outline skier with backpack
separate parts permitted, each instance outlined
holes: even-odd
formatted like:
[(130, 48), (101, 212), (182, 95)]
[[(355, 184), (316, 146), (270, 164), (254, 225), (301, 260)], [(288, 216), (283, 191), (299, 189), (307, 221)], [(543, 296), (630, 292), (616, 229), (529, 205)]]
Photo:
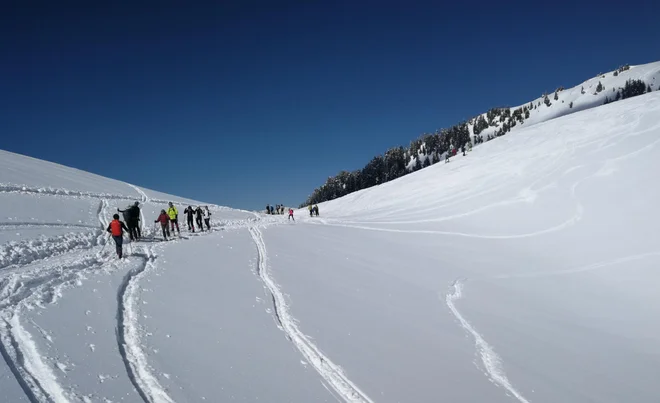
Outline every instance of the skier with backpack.
[(203, 212), (203, 218), (208, 230), (210, 231), (211, 229), (210, 221), (211, 215), (211, 213), (207, 205), (205, 208)]
[(193, 222), (194, 211), (192, 207), (188, 206), (185, 210), (184, 208), (184, 214), (186, 214), (187, 220), (188, 229), (189, 231), (194, 233), (195, 231), (194, 225)]
[(167, 211), (168, 216), (171, 223), (171, 226), (172, 234), (174, 234), (175, 225), (176, 225), (176, 229), (178, 234), (180, 235), (180, 231), (178, 221), (178, 211), (176, 207), (174, 206), (172, 202), (169, 202), (169, 207)]
[(314, 215), (318, 217), (319, 215), (319, 210), (318, 205), (314, 205), (313, 209)]
[(169, 221), (169, 217), (165, 210), (163, 209), (158, 217), (154, 222), (155, 223), (156, 223), (160, 222), (163, 236), (164, 240), (166, 241), (168, 240), (168, 236), (170, 236), (170, 232), (168, 223)]
[(291, 207), (289, 210), (288, 220), (293, 220), (295, 223), (294, 212), (294, 211)]
[(111, 221), (106, 230), (106, 231), (110, 233), (116, 245), (116, 252), (120, 260), (123, 256), (122, 243), (123, 245), (123, 230), (129, 232), (129, 230), (125, 224), (118, 219), (120, 218), (118, 214), (113, 214), (113, 221)]
[(139, 240), (141, 238), (140, 223), (140, 213), (139, 202), (136, 201), (132, 206), (129, 206), (124, 210), (117, 209), (117, 211), (122, 213), (123, 215), (129, 230), (128, 230), (131, 241), (135, 240)]

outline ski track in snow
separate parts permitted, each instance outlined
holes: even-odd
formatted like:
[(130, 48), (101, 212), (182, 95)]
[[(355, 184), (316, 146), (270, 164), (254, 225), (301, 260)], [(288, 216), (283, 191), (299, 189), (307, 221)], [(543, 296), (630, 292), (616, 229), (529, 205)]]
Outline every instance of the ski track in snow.
[[(107, 199), (116, 200), (135, 200), (135, 197), (124, 195), (70, 190), (69, 189), (45, 187), (33, 187), (22, 185), (0, 183), (0, 193), (14, 193), (70, 197), (81, 198)], [(154, 199), (149, 198), (141, 189), (138, 192), (143, 200), (156, 203), (168, 203), (168, 200)], [(127, 184), (135, 189), (139, 189), (133, 185)]]
[[(521, 403), (529, 403), (529, 401), (518, 391), (512, 386), (506, 375), (502, 366), (501, 359), (489, 344), (484, 339), (471, 324), (467, 321), (456, 307), (454, 302), (462, 297), (463, 281), (457, 280), (452, 285), (453, 291), (445, 296), (445, 302), (453, 315), (459, 322), (465, 331), (472, 335), (475, 341), (475, 345), (479, 354), (487, 376), (497, 385), (503, 388)], [(443, 295), (440, 295), (441, 300)]]
[(255, 227), (249, 227), (249, 232), (256, 245), (258, 252), (258, 263), (257, 271), (263, 282), (269, 290), (273, 299), (276, 317), (283, 331), (309, 363), (311, 363), (315, 369), (321, 376), (345, 402), (359, 402), (372, 403), (371, 399), (354, 384), (350, 381), (341, 368), (335, 364), (326, 356), (300, 331), (295, 320), (290, 313), (282, 291), (272, 278), (268, 270), (268, 259), (267, 250), (260, 230)]
[[(57, 403), (80, 399), (73, 389), (65, 391), (59, 383), (51, 365), (45, 361), (31, 335), (18, 321), (21, 310), (53, 303), (61, 296), (64, 288), (76, 285), (89, 273), (125, 267), (124, 262), (142, 258), (141, 266), (128, 271), (117, 294), (117, 340), (121, 357), (130, 380), (144, 402), (153, 403), (169, 403), (173, 402), (151, 371), (146, 354), (142, 351), (136, 299), (139, 292), (139, 280), (155, 267), (155, 255), (152, 248), (144, 246), (133, 249), (133, 243), (127, 243), (129, 258), (123, 261), (111, 260), (112, 252), (103, 253), (108, 240), (105, 230), (108, 224), (108, 199), (135, 199), (131, 197), (54, 189), (33, 188), (0, 184), (0, 192), (15, 192), (61, 196), (99, 198), (99, 205), (97, 211), (99, 226), (83, 226), (96, 231), (73, 233), (4, 244), (0, 250), (0, 290), (0, 354), (30, 402), (52, 402)], [(244, 228), (256, 220), (215, 220), (212, 232), (229, 228)], [(141, 196), (143, 202), (166, 202), (151, 199), (138, 187), (131, 185)], [(10, 223), (13, 227), (45, 226), (50, 224), (28, 223)], [(36, 326), (42, 337), (52, 343), (52, 338)], [(82, 226), (64, 224), (52, 226), (77, 228)], [(43, 259), (54, 259), (45, 265), (38, 261)], [(85, 252), (101, 246), (97, 252)]]
[(148, 271), (153, 270), (156, 257), (151, 248), (145, 248), (143, 252), (136, 255), (145, 260), (138, 269), (133, 269), (125, 276), (117, 296), (118, 307), (117, 312), (117, 340), (120, 353), (129, 377), (135, 388), (145, 403), (174, 403), (156, 377), (151, 371), (145, 354), (141, 347), (141, 340), (138, 322), (139, 314), (136, 307), (139, 290), (139, 281)]

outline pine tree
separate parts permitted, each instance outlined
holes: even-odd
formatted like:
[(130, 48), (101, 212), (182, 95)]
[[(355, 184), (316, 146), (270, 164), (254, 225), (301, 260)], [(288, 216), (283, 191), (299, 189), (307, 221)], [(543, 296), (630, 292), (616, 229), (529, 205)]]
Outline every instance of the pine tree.
[(415, 157), (416, 162), (415, 163), (413, 169), (414, 171), (418, 171), (418, 170), (422, 169), (422, 165), (420, 161), (419, 157)]
[(651, 86), (649, 84), (647, 87), (647, 92), (652, 92)]
[(424, 162), (422, 166), (424, 168), (426, 168), (430, 166), (431, 164), (431, 158), (427, 156), (424, 160)]
[(570, 102), (569, 107), (570, 108), (572, 109), (573, 107), (573, 102)]
[(558, 100), (559, 99), (558, 96), (558, 92), (555, 92), (554, 96), (554, 100)]
[(544, 101), (543, 101), (547, 107), (551, 106), (551, 103), (547, 95), (547, 93), (544, 97)]
[(439, 153), (433, 153), (432, 159), (431, 163), (434, 164), (438, 163), (440, 160), (438, 154)]
[(596, 92), (599, 93), (603, 90), (603, 86), (601, 82), (599, 80), (599, 82), (596, 88)]
[(619, 101), (621, 98), (621, 93), (618, 91), (616, 92), (615, 101)]
[(583, 85), (581, 88), (581, 94), (585, 94), (585, 91)]

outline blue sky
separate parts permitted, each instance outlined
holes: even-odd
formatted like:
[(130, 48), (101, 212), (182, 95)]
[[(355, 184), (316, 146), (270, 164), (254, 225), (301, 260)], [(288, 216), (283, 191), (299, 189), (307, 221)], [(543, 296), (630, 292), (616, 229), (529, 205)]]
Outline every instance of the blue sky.
[(59, 163), (161, 191), (234, 207), (260, 209), (267, 203), (300, 204), (312, 190), (338, 171), (360, 168), (374, 156), (393, 146), (405, 145), (424, 132), (452, 125), (495, 106), (518, 105), (562, 85), (572, 86), (600, 72), (611, 70), (624, 63), (637, 64), (660, 60), (660, 6), (653, 3), (553, 2), (538, 1), (441, 4), (437, 2), (329, 1), (244, 1), (187, 4), (167, 1), (143, 5), (119, 2), (101, 7), (81, 2), (75, 7), (51, 3), (3, 6), (0, 26), (0, 148)]

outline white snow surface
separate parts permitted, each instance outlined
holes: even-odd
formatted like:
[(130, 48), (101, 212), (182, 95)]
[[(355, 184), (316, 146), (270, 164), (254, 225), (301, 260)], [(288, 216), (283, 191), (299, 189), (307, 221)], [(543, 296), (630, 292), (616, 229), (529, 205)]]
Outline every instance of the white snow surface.
[[(278, 402), (657, 402), (656, 374), (660, 372), (660, 277), (659, 192), (654, 180), (660, 169), (660, 93), (653, 93), (536, 124), (483, 144), (471, 152), (388, 183), (319, 205), (320, 217), (309, 217), (306, 210), (296, 210), (296, 220), (212, 206), (213, 231), (189, 233), (181, 216), (182, 236), (163, 243), (153, 225), (157, 213), (170, 200), (182, 207), (202, 204), (7, 152), (0, 152), (0, 206), (3, 213), (0, 236), (0, 402), (219, 402), (223, 401)], [(136, 200), (143, 202), (145, 241), (125, 245), (126, 259), (117, 260), (103, 230), (114, 210)]]

